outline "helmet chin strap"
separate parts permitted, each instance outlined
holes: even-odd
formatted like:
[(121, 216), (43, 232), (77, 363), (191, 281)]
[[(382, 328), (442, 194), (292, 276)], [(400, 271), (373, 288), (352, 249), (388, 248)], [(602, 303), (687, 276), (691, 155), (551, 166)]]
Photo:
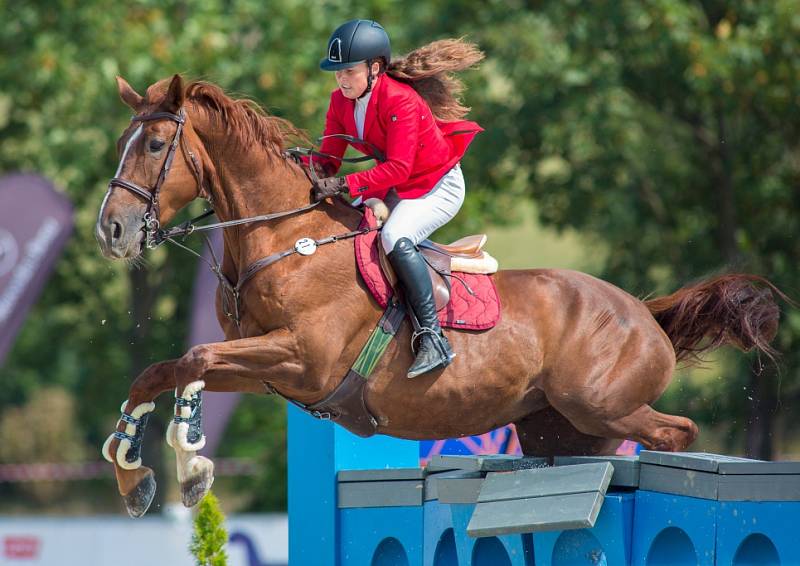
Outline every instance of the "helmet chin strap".
[(368, 71), (369, 71), (367, 79), (367, 85), (365, 89), (357, 98), (360, 99), (366, 95), (371, 92), (375, 75), (373, 75), (371, 68), (372, 68), (372, 64), (374, 60), (367, 60), (366, 62), (368, 67)]

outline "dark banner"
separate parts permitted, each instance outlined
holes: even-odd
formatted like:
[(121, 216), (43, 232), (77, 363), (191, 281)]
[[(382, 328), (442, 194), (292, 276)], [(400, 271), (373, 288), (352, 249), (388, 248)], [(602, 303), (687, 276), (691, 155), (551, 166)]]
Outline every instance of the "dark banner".
[(38, 175), (9, 175), (0, 179), (0, 365), (13, 343), (15, 337), (30, 308), (43, 287), (73, 228), (73, 213), (71, 205), (65, 196), (55, 191), (51, 183)]

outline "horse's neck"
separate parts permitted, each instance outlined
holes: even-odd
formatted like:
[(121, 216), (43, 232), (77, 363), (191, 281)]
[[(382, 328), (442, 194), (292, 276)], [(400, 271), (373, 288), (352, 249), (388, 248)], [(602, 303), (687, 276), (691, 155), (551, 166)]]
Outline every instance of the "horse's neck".
[[(299, 168), (287, 162), (275, 151), (271, 152), (262, 148), (242, 148), (233, 143), (227, 143), (223, 135), (201, 135), (209, 160), (210, 179), (207, 187), (210, 193), (210, 199), (219, 220), (223, 222), (298, 209), (310, 203), (310, 187), (307, 178)], [(280, 239), (278, 231), (272, 229), (273, 222), (244, 225), (226, 230), (225, 247), (226, 263), (232, 262), (236, 272), (246, 268), (246, 263), (259, 254), (261, 249), (275, 247)]]
[[(309, 204), (308, 188), (296, 182), (289, 177), (288, 182), (280, 182), (279, 178), (287, 175), (275, 175), (272, 170), (256, 173), (251, 179), (238, 180), (230, 176), (224, 180), (223, 191), (232, 202), (230, 218), (221, 218), (222, 221), (239, 219), (295, 210), (299, 209)], [(307, 219), (299, 215), (285, 220), (275, 220), (243, 225), (230, 231), (226, 243), (226, 253), (233, 265), (235, 273), (240, 274), (253, 261), (284, 249), (290, 244), (282, 233), (287, 223), (302, 223)], [(286, 168), (285, 164), (277, 163), (277, 158), (274, 163), (275, 168)], [(285, 187), (286, 194), (275, 194)], [(272, 200), (271, 195), (279, 197)]]
[[(244, 149), (221, 139), (204, 140), (214, 169), (210, 190), (212, 202), (221, 222), (268, 214), (297, 210), (310, 204), (310, 183), (304, 172), (292, 162), (287, 162), (276, 150), (271, 153), (261, 147)], [(251, 224), (226, 230), (224, 267), (228, 276), (234, 280), (255, 260), (288, 249), (294, 244), (299, 229), (303, 236), (318, 238), (353, 229), (357, 223), (355, 211), (342, 204), (333, 205), (321, 204), (325, 212), (301, 213), (283, 219)]]

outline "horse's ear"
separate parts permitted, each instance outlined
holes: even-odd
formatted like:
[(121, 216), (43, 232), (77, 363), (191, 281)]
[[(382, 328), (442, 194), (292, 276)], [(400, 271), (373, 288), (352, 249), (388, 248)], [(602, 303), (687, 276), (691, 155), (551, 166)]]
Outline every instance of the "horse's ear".
[(134, 90), (125, 79), (118, 75), (116, 78), (119, 94), (123, 102), (136, 112), (138, 112), (142, 105), (143, 97)]
[(172, 79), (168, 88), (167, 94), (164, 101), (164, 110), (174, 113), (178, 113), (184, 102), (184, 87), (182, 78), (179, 74), (175, 74)]

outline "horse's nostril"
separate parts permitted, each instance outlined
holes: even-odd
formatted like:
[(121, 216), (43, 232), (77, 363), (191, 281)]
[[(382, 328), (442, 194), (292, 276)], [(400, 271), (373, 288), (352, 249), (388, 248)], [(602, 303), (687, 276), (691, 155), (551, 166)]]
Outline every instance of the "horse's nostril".
[(117, 239), (121, 236), (122, 230), (121, 224), (117, 222), (112, 222), (113, 228), (113, 233), (112, 238), (116, 240)]

